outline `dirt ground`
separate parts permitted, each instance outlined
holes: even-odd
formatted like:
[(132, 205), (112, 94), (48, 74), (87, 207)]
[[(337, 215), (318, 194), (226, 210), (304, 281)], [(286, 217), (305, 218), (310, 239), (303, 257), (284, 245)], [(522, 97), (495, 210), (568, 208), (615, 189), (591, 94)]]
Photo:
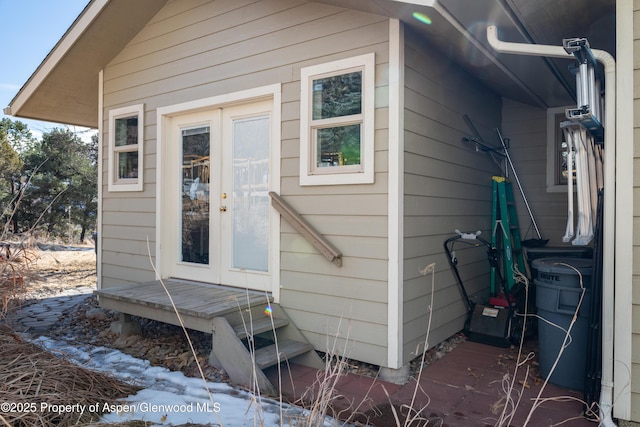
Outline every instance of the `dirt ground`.
[[(56, 295), (66, 289), (89, 286), (96, 287), (96, 255), (92, 246), (79, 246), (80, 250), (44, 250), (36, 249), (29, 251), (32, 257), (31, 264), (31, 274), (27, 283), (28, 298), (39, 298)], [(46, 246), (56, 248), (50, 244)]]

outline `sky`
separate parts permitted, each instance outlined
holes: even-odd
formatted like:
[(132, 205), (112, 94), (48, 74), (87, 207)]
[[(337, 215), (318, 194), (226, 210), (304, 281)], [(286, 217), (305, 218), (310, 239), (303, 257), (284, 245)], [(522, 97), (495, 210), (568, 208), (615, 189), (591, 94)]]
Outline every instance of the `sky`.
[[(0, 62), (0, 118), (7, 117), (27, 123), (34, 137), (39, 139), (42, 133), (63, 125), (6, 116), (2, 111), (10, 102), (79, 15), (90, 0), (0, 0), (0, 38), (3, 48), (3, 58)], [(70, 127), (74, 131), (81, 131), (84, 129)]]

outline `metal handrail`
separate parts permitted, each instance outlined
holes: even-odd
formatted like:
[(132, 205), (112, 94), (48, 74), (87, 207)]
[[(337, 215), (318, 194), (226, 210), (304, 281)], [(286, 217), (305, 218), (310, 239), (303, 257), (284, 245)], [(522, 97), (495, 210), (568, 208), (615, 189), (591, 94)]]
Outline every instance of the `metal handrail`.
[(291, 226), (299, 233), (328, 260), (340, 267), (342, 266), (342, 253), (334, 246), (309, 223), (290, 205), (277, 193), (270, 191), (269, 195), (272, 201), (272, 205)]

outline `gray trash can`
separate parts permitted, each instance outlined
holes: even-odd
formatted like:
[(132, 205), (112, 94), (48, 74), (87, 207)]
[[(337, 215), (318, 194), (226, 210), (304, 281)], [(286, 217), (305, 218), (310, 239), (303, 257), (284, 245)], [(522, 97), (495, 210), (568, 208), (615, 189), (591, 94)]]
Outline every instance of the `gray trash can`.
[[(533, 261), (534, 267), (538, 273), (538, 278), (534, 280), (536, 287), (536, 301), (537, 315), (543, 318), (538, 320), (539, 352), (540, 376), (547, 378), (557, 358), (564, 341), (566, 333), (552, 324), (567, 330), (580, 303), (577, 319), (571, 330), (570, 338), (549, 381), (558, 386), (574, 390), (583, 390), (584, 385), (589, 327), (589, 312), (591, 292), (592, 261), (587, 259), (565, 258), (545, 258)], [(585, 289), (581, 304), (580, 298), (583, 291), (580, 286), (580, 275)]]
[(535, 280), (537, 277), (537, 271), (533, 264), (534, 261), (542, 258), (582, 258), (591, 260), (593, 256), (593, 250), (591, 247), (579, 246), (544, 246), (546, 247), (534, 248), (526, 248), (526, 258), (529, 263), (529, 267), (531, 271), (531, 278)]

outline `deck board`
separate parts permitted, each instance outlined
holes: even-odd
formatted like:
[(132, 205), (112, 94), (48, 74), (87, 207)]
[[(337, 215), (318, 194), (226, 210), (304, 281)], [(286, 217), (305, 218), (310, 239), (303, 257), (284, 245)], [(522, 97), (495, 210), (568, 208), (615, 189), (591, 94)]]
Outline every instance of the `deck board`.
[[(179, 307), (194, 309), (207, 304), (227, 298), (231, 295), (233, 295), (233, 291), (223, 292), (208, 292), (205, 290), (198, 289), (197, 291), (182, 287), (179, 289), (168, 289), (172, 301)], [(170, 300), (166, 293), (162, 288), (160, 293), (142, 296), (133, 297), (146, 301), (162, 304), (170, 304)]]
[[(179, 313), (192, 316), (210, 319), (250, 306), (262, 305), (267, 303), (267, 298), (272, 301), (271, 295), (267, 296), (265, 293), (238, 288), (172, 279), (165, 279), (163, 288), (161, 281), (156, 281), (126, 286), (98, 290), (94, 293), (102, 298), (131, 303), (167, 311), (173, 311), (172, 301)], [(167, 294), (167, 290), (171, 296), (171, 300)]]

